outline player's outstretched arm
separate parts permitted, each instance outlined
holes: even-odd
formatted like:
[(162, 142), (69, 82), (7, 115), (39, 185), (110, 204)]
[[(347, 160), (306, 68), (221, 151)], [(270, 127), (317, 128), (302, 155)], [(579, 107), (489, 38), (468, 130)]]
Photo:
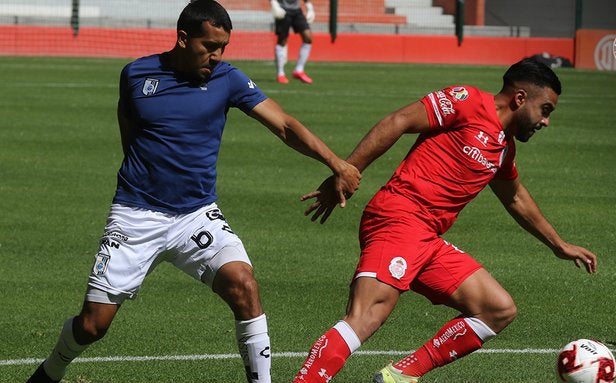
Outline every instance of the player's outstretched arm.
[[(346, 160), (362, 171), (391, 147), (404, 133), (420, 133), (430, 129), (426, 110), (421, 102), (415, 102), (389, 114), (375, 125), (362, 139), (348, 158)], [(315, 221), (320, 217), (320, 223), (324, 223), (328, 218), (336, 205), (332, 188), (332, 179), (326, 179), (316, 191), (302, 196), (301, 201), (316, 198), (314, 202), (309, 205), (305, 212), (307, 216), (312, 214), (311, 220)]]
[(423, 104), (418, 101), (404, 107), (388, 115), (371, 128), (371, 129), (361, 140), (347, 159), (347, 161), (354, 165), (362, 172), (374, 161), (378, 158), (394, 145), (403, 134), (410, 133), (420, 133), (428, 131), (430, 128), (427, 112)]
[(323, 163), (333, 171), (333, 187), (335, 191), (336, 201), (343, 208), (346, 204), (346, 198), (350, 196), (358, 189), (362, 174), (352, 165), (338, 157), (326, 144), (296, 119), (288, 114), (272, 99), (268, 99), (255, 106), (250, 115), (267, 127), (286, 144), (297, 151), (307, 156), (315, 159)]
[(587, 272), (592, 273), (596, 272), (597, 264), (596, 256), (590, 251), (582, 247), (568, 243), (561, 239), (557, 232), (544, 216), (531, 195), (518, 179), (513, 180), (491, 180), (490, 187), (510, 214), (518, 224), (541, 241), (552, 250), (555, 255), (561, 259), (572, 260), (578, 268), (584, 266)]

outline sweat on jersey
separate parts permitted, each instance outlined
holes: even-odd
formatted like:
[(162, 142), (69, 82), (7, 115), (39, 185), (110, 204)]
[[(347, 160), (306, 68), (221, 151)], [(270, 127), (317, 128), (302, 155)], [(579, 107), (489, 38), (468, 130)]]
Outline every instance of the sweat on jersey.
[[(442, 234), (450, 228), (460, 212), (493, 178), (513, 180), (517, 178), (518, 174), (514, 163), (515, 145), (513, 137), (506, 137), (497, 115), (493, 95), (470, 86), (452, 86), (429, 94), (421, 100), (427, 110), (431, 131), (421, 134), (393, 175), (366, 207), (367, 212), (378, 212), (401, 210), (409, 214), (438, 234)], [(391, 196), (385, 199), (383, 194)]]
[(180, 77), (161, 62), (161, 54), (141, 58), (125, 66), (121, 73), (119, 102), (135, 130), (135, 137), (130, 143), (118, 173), (116, 194), (112, 202), (172, 214), (189, 213), (216, 200), (216, 167), (222, 135), (229, 108), (236, 107), (247, 113), (267, 98), (249, 78), (238, 69), (223, 61), (216, 65), (207, 83), (195, 84)]

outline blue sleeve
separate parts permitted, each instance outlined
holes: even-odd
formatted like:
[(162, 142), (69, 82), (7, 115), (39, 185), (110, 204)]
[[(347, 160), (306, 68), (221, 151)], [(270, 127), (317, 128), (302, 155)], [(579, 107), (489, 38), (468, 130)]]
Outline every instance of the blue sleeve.
[(230, 106), (239, 108), (241, 110), (245, 113), (249, 113), (255, 106), (267, 99), (267, 96), (259, 89), (255, 83), (237, 68), (233, 68), (229, 73), (230, 99)]
[(119, 91), (119, 99), (118, 103), (126, 113), (127, 117), (131, 115), (130, 100), (130, 87), (128, 83), (129, 74), (128, 76), (129, 65), (126, 65), (123, 69), (120, 76)]

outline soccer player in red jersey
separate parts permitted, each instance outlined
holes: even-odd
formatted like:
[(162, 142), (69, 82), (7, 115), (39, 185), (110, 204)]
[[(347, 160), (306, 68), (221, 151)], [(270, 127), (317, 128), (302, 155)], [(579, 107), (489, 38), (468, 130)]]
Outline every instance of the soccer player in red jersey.
[[(503, 77), (504, 83), (500, 93), (492, 95), (471, 86), (454, 86), (430, 93), (422, 99), (388, 115), (372, 128), (349, 156), (348, 161), (362, 171), (392, 146), (405, 133), (420, 133), (418, 139), (386, 185), (379, 190), (365, 208), (360, 225), (361, 257), (351, 286), (346, 316), (314, 343), (305, 362), (293, 382), (328, 383), (343, 366), (347, 358), (382, 325), (392, 311), (402, 293), (411, 290), (423, 295), (436, 304), (443, 304), (458, 310), (461, 314), (447, 323), (419, 349), (396, 363), (388, 365), (374, 375), (374, 383), (417, 382), (420, 377), (435, 368), (445, 365), (482, 347), (483, 343), (503, 330), (516, 317), (516, 306), (508, 292), (471, 256), (441, 238), (454, 222), (460, 212), (485, 186), (489, 186), (518, 224), (548, 246), (557, 257), (571, 261), (591, 274), (596, 271), (596, 256), (587, 249), (565, 242), (546, 219), (528, 191), (519, 180), (515, 164), (515, 139), (524, 143), (537, 131), (548, 126), (561, 90), (560, 81), (550, 68), (530, 59), (525, 59), (510, 67)], [(323, 223), (332, 212), (336, 201), (331, 179), (326, 179), (317, 191), (304, 195), (301, 200), (316, 199), (305, 211)]]

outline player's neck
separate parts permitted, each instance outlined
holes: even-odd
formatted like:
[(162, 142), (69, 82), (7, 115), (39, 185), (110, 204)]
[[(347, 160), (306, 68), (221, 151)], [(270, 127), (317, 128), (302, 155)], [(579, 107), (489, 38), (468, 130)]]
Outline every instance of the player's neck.
[(513, 115), (513, 111), (511, 109), (511, 97), (503, 92), (500, 92), (494, 96), (494, 101), (498, 118), (502, 126), (505, 133), (508, 134), (511, 128)]
[(183, 69), (181, 64), (182, 60), (179, 58), (177, 50), (175, 48), (171, 50), (163, 53), (162, 53), (161, 57), (161, 61), (164, 66), (176, 72), (182, 72)]

